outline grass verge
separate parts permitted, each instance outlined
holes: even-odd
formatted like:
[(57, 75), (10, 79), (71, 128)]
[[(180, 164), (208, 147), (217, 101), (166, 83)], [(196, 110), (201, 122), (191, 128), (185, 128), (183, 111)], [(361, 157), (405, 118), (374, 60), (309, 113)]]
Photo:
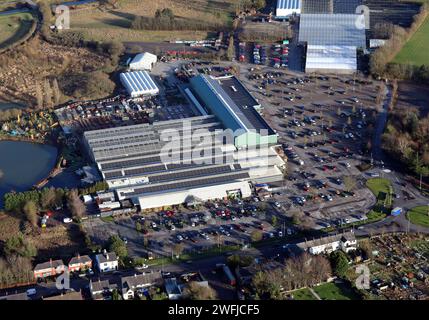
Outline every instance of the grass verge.
[(407, 212), (406, 216), (407, 218), (411, 223), (425, 227), (429, 227), (429, 206), (419, 206), (414, 208)]

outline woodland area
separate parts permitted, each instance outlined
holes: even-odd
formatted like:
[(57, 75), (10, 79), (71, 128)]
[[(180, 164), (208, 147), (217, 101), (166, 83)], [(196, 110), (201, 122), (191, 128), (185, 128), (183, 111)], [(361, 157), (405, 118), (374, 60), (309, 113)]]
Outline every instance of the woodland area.
[(384, 149), (392, 155), (392, 157), (398, 159), (406, 165), (411, 170), (415, 173), (424, 177), (429, 176), (429, 115), (421, 116), (420, 111), (416, 108), (393, 108), (389, 113), (389, 118), (386, 130), (383, 136), (383, 143)]

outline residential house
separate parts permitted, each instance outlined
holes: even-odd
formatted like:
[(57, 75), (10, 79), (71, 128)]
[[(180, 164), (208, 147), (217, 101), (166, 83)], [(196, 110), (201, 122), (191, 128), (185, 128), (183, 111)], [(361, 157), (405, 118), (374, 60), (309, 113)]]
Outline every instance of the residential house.
[(304, 241), (295, 245), (302, 250), (310, 253), (315, 255), (323, 253), (330, 253), (338, 250), (342, 250), (347, 253), (352, 250), (357, 250), (357, 241), (353, 232), (353, 231), (344, 233), (338, 234), (322, 237), (318, 239), (314, 239), (309, 241)]
[(120, 286), (118, 282), (118, 278), (108, 278), (110, 279), (101, 280), (99, 279), (94, 281), (90, 279), (89, 287), (91, 295), (91, 297), (95, 300), (109, 300), (111, 299), (111, 295), (114, 290), (119, 290)]
[(63, 261), (61, 260), (54, 260), (50, 259), (50, 261), (42, 263), (36, 265), (34, 269), (34, 276), (36, 279), (54, 276), (61, 274), (65, 271), (65, 267)]
[(118, 270), (118, 259), (115, 252), (107, 252), (105, 251), (101, 254), (97, 254), (95, 259), (96, 265), (100, 273), (101, 272), (106, 272)]
[(87, 255), (82, 256), (78, 255), (77, 256), (72, 258), (69, 262), (68, 267), (69, 272), (76, 272), (85, 270), (93, 268), (92, 267), (92, 259)]
[(152, 273), (135, 274), (130, 276), (122, 277), (121, 280), (121, 289), (122, 295), (124, 300), (134, 299), (136, 291), (137, 291), (154, 286), (160, 286), (162, 283), (162, 277), (161, 272), (150, 272)]

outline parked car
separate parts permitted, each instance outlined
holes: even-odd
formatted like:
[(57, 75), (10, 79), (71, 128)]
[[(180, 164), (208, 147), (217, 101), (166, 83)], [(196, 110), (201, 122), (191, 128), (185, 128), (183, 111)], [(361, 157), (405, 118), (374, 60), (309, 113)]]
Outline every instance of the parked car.
[(70, 218), (67, 217), (63, 219), (63, 223), (66, 223), (67, 224), (72, 222), (73, 220)]

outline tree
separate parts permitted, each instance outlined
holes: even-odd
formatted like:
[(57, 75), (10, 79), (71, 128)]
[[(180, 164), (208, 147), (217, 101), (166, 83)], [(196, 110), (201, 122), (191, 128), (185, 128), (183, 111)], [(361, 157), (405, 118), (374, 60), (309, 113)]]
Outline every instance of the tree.
[(178, 257), (182, 254), (184, 249), (184, 245), (182, 243), (178, 243), (174, 245), (172, 249), (173, 250), (173, 254), (177, 257)]
[(84, 98), (95, 99), (104, 97), (111, 94), (114, 90), (115, 86), (114, 82), (110, 80), (109, 76), (105, 73), (101, 71), (95, 71), (90, 73), (80, 74), (75, 81), (79, 81), (80, 85), (68, 92), (67, 91), (67, 95), (74, 96), (78, 98)]
[(52, 83), (52, 87), (53, 95), (54, 104), (57, 105), (60, 103), (61, 99), (61, 91), (59, 87), (57, 79), (55, 78)]
[(206, 286), (194, 281), (190, 281), (186, 286), (183, 291), (183, 294), (186, 299), (195, 300), (213, 300), (217, 299), (217, 297), (216, 293), (210, 286)]
[(136, 231), (141, 232), (142, 231), (142, 227), (141, 223), (137, 221), (135, 225), (136, 229)]
[(346, 274), (349, 268), (349, 262), (346, 254), (342, 251), (336, 251), (332, 253), (331, 252), (330, 259), (332, 268), (335, 274), (340, 277), (344, 277)]
[(71, 212), (73, 217), (80, 218), (82, 218), (85, 213), (86, 213), (86, 209), (85, 205), (81, 199), (79, 197), (78, 192), (75, 188), (68, 193), (68, 206)]
[(349, 192), (351, 191), (356, 187), (357, 183), (356, 179), (352, 176), (345, 176), (343, 179), (343, 181), (345, 188), (346, 191)]
[(260, 271), (255, 274), (252, 279), (252, 283), (256, 290), (256, 294), (263, 299), (282, 299), (281, 288), (283, 281), (283, 272), (280, 268), (268, 271)]
[(264, 0), (253, 0), (253, 5), (256, 10), (259, 10), (263, 9), (266, 5), (266, 1)]
[(38, 222), (38, 217), (37, 212), (38, 214), (38, 209), (36, 203), (33, 201), (30, 200), (26, 202), (23, 208), (23, 210), (25, 214), (27, 219), (31, 224), (32, 226), (36, 227)]
[(44, 103), (45, 107), (49, 107), (48, 108), (52, 107), (52, 90), (48, 79), (45, 79), (44, 84)]
[(262, 240), (262, 232), (259, 230), (254, 230), (251, 234), (251, 239), (253, 242), (257, 242)]
[(229, 39), (229, 42), (227, 50), (227, 56), (228, 60), (232, 61), (234, 57), (234, 37), (231, 35)]
[(6, 257), (8, 257), (15, 254), (16, 255), (23, 257), (29, 258), (34, 257), (37, 255), (37, 250), (34, 245), (33, 245), (25, 239), (24, 238), (22, 234), (18, 234), (7, 239), (4, 246), (4, 252)]
[(112, 300), (121, 300), (121, 297), (118, 290), (116, 289), (115, 288), (112, 292)]
[(372, 246), (370, 241), (368, 240), (370, 239), (365, 239), (361, 241), (360, 240), (359, 246), (363, 253), (368, 259), (372, 258)]
[(37, 83), (36, 82), (35, 87), (36, 103), (38, 108), (42, 108), (43, 106), (43, 95), (42, 90), (39, 83)]
[(12, 255), (7, 257), (7, 259), (0, 259), (0, 285), (5, 286), (10, 286), (15, 285), (19, 283), (29, 282), (34, 280), (34, 274), (32, 268), (31, 260), (29, 258), (23, 257), (16, 255)]
[(235, 269), (237, 266), (242, 267), (246, 267), (251, 265), (253, 261), (253, 257), (251, 256), (245, 255), (236, 254), (232, 255), (227, 258), (227, 264), (233, 269)]
[(116, 235), (114, 235), (109, 238), (109, 247), (108, 245), (109, 251), (115, 252), (117, 256), (121, 259), (125, 258), (128, 254), (127, 248), (126, 245), (122, 239), (120, 239), (120, 237)]
[(56, 202), (56, 192), (55, 188), (51, 187), (52, 188), (47, 188), (43, 189), (41, 195), (40, 199), (40, 203), (42, 208), (47, 209), (51, 208)]
[(277, 216), (273, 215), (271, 219), (271, 223), (273, 227), (276, 227), (278, 223), (278, 221)]

